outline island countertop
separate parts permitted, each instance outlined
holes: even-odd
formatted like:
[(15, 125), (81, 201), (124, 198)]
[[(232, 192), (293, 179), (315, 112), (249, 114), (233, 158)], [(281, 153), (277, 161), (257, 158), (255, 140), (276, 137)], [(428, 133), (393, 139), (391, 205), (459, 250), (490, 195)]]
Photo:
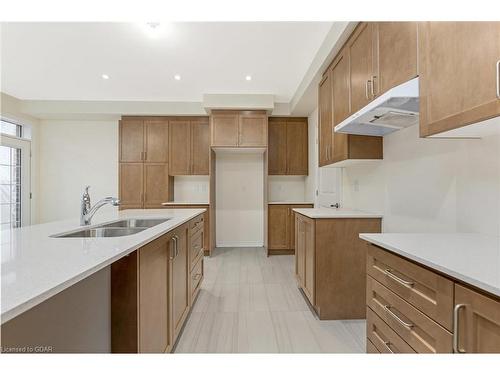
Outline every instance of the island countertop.
[(500, 297), (500, 237), (491, 235), (460, 233), (439, 234), (425, 233), (383, 233), (379, 234), (371, 233), (361, 233), (360, 238), (394, 253), (435, 270), (458, 280)]
[(93, 223), (90, 227), (117, 220), (131, 218), (168, 218), (168, 221), (129, 236), (100, 238), (53, 238), (52, 235), (68, 232), (80, 228), (78, 219), (54, 222), (1, 231), (1, 323), (8, 321), (94, 273), (108, 266), (119, 259), (206, 211), (206, 209), (136, 209), (120, 211), (115, 213), (96, 215)]
[(384, 216), (380, 214), (372, 213), (358, 210), (343, 208), (338, 209), (332, 208), (321, 207), (319, 208), (299, 208), (293, 209), (293, 211), (313, 219), (344, 218), (381, 218)]

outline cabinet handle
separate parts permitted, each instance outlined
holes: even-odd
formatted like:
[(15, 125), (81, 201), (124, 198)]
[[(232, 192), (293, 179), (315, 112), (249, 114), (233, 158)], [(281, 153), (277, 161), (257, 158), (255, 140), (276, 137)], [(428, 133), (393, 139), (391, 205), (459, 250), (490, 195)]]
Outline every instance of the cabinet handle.
[(373, 90), (371, 89), (369, 89), (369, 84), (371, 87), (371, 80), (367, 80), (365, 84), (365, 95), (367, 100), (370, 100), (369, 92)]
[(371, 83), (370, 87), (371, 85), (371, 95), (373, 99), (376, 96), (375, 91), (375, 79), (378, 77), (374, 75), (372, 77)]
[(178, 248), (178, 243), (179, 237), (176, 235), (174, 235), (175, 241), (175, 257), (177, 257), (179, 253)]
[(399, 323), (406, 328), (411, 330), (414, 326), (414, 324), (405, 322), (400, 318), (393, 312), (392, 313), (391, 306), (389, 305), (385, 305), (384, 304), (383, 309), (387, 312)]
[(387, 342), (385, 341), (383, 342), (385, 346), (391, 354), (395, 354), (393, 350), (390, 347), (391, 343), (388, 341)]
[(392, 270), (388, 269), (385, 269), (384, 272), (385, 275), (388, 276), (399, 283), (405, 286), (412, 287), (413, 287), (414, 283), (415, 282), (407, 281), (399, 277), (392, 273)]
[(145, 151), (144, 154), (144, 161), (148, 160), (147, 159), (147, 151)]
[[(175, 257), (175, 247), (173, 246), (171, 247), (170, 248), (170, 260), (173, 260)], [(175, 246), (176, 241), (175, 237), (172, 237), (171, 240)], [(171, 253), (174, 252), (174, 254)]]
[(500, 60), (498, 60), (496, 64), (496, 95), (499, 100), (500, 98)]
[(466, 353), (466, 351), (462, 349), (459, 348), (459, 313), (460, 309), (466, 306), (465, 304), (458, 304), (454, 306), (453, 315), (453, 352), (456, 353)]

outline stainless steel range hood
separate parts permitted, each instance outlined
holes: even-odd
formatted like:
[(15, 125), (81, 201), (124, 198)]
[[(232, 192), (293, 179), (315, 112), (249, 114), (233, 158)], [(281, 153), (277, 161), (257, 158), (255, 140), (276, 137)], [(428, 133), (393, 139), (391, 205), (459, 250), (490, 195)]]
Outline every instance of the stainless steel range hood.
[(392, 132), (417, 124), (419, 120), (419, 94), (418, 77), (393, 88), (372, 101), (366, 106), (340, 123), (334, 128), (335, 132), (360, 135), (383, 136)]

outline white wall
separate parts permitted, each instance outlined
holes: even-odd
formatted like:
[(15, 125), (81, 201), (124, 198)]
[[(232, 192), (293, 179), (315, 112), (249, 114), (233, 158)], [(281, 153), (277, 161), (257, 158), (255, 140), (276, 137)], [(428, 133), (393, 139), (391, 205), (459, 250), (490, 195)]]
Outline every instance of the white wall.
[(174, 176), (174, 202), (184, 202), (209, 203), (209, 188), (210, 180), (209, 176)]
[[(80, 199), (85, 185), (91, 185), (90, 193), (93, 203), (106, 196), (118, 196), (118, 121), (70, 121), (42, 120), (40, 124), (39, 146), (40, 152), (40, 182), (39, 193), (41, 198), (39, 204), (40, 216), (40, 222), (45, 222), (79, 217)], [(101, 211), (117, 210), (114, 206), (104, 206)], [(96, 217), (101, 213), (97, 212)]]
[(262, 153), (239, 153), (235, 152), (227, 153), (217, 152), (216, 157), (216, 246), (220, 247), (253, 246), (263, 246), (264, 238), (263, 228), (264, 224), (264, 188), (263, 183), (264, 165)]
[(268, 176), (268, 202), (301, 202), (306, 201), (305, 192), (305, 182), (306, 178), (303, 176)]
[[(384, 160), (368, 166), (347, 167), (343, 171), (344, 206), (372, 211), (384, 212), (383, 228), (387, 232), (470, 232), (500, 235), (500, 135), (494, 135), (478, 140), (438, 139), (423, 139), (418, 137), (418, 125), (384, 136)], [(500, 117), (497, 122), (500, 128)]]

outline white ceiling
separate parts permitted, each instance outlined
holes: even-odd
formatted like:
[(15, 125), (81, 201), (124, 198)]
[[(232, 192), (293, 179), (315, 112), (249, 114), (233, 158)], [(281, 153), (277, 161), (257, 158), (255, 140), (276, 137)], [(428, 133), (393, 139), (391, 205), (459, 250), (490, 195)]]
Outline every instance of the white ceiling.
[[(184, 23), (162, 24), (160, 34), (153, 38), (146, 34), (144, 25), (127, 23), (3, 23), (1, 31), (1, 91), (21, 99), (42, 100), (131, 100), (154, 101), (202, 101), (202, 94), (273, 94), (277, 103), (290, 101), (332, 25), (327, 22), (277, 22), (257, 23)], [(182, 75), (180, 82), (173, 79), (176, 74)], [(111, 78), (103, 80), (101, 74), (107, 74)], [(252, 75), (252, 81), (245, 80), (246, 75)]]

